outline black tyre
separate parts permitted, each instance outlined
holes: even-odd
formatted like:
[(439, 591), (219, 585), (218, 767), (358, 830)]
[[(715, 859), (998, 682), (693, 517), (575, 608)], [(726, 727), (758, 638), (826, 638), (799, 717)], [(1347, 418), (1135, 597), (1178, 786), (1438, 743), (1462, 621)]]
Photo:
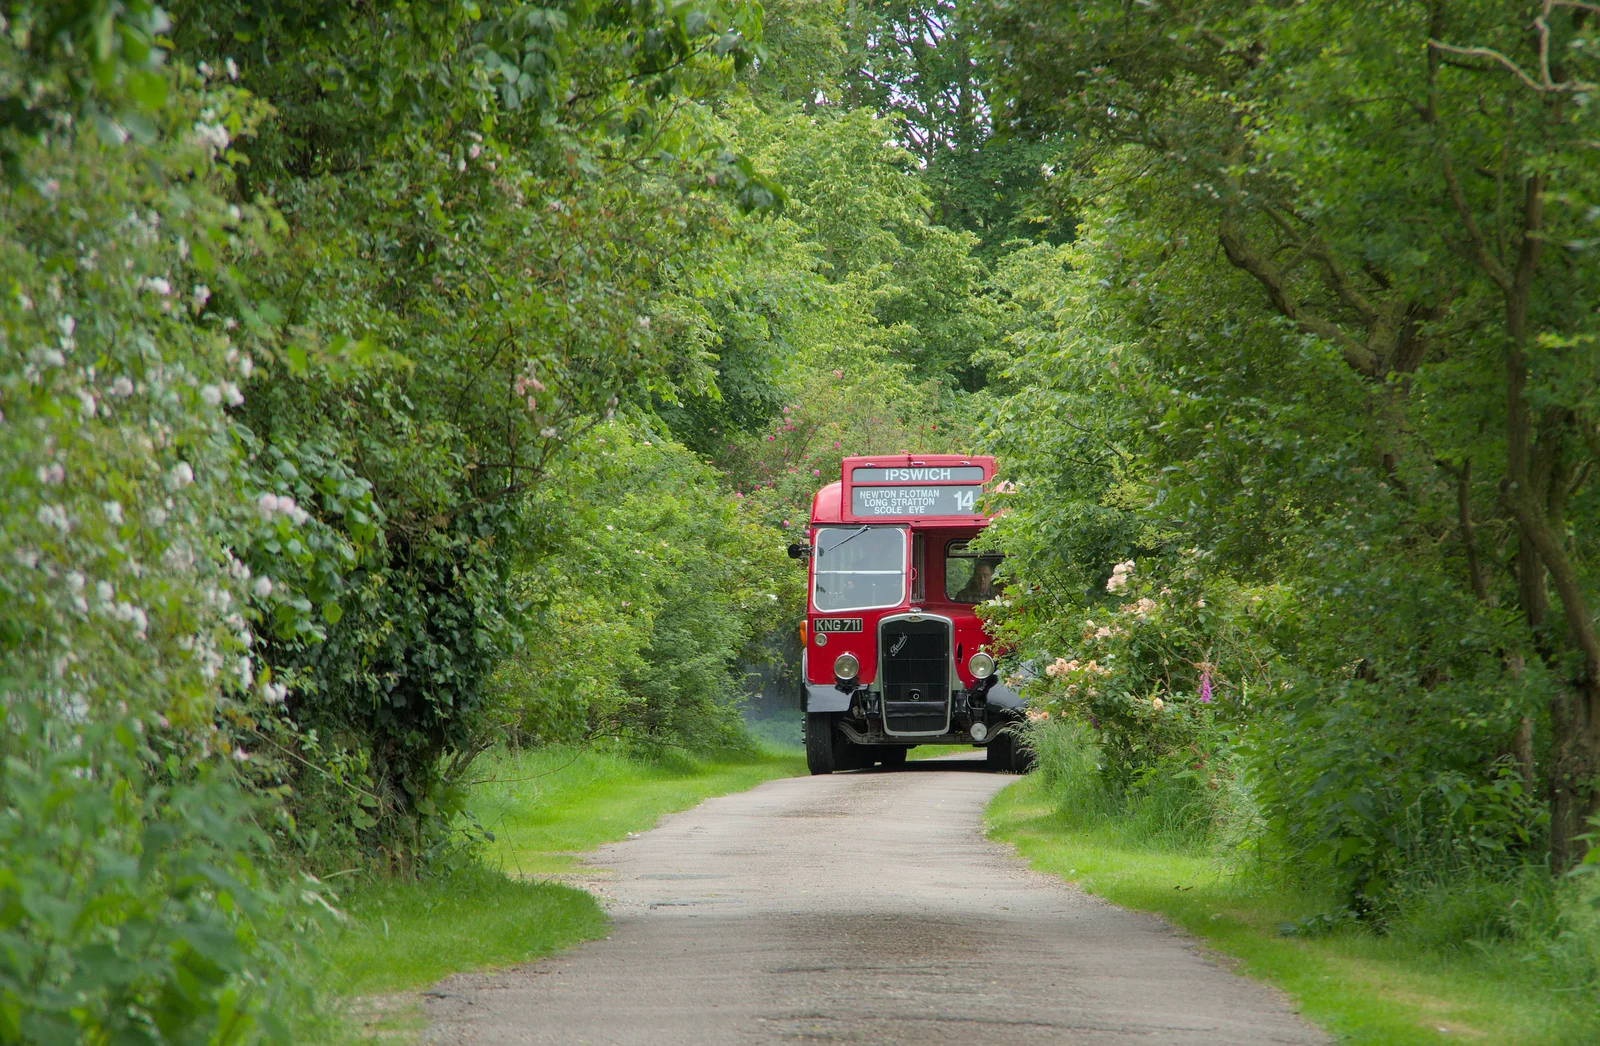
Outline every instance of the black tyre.
[(986, 751), (986, 768), (993, 772), (1006, 772), (1025, 774), (1033, 768), (1034, 752), (1018, 732), (1020, 728), (1012, 727), (1003, 731), (989, 742)]
[(880, 747), (879, 760), (884, 768), (896, 768), (903, 767), (907, 760), (908, 748), (902, 746), (893, 745)]
[(985, 756), (986, 768), (992, 772), (1008, 772), (1012, 770), (1012, 760), (1013, 746), (1011, 733), (1007, 732), (995, 736), (989, 740), (985, 750)]
[(813, 776), (831, 774), (837, 767), (836, 745), (841, 739), (837, 738), (832, 715), (827, 713), (808, 713), (805, 722), (805, 742), (808, 769)]
[(876, 752), (874, 747), (855, 743), (835, 727), (833, 743), (834, 747), (834, 764), (836, 770), (842, 771), (872, 768), (875, 762)]

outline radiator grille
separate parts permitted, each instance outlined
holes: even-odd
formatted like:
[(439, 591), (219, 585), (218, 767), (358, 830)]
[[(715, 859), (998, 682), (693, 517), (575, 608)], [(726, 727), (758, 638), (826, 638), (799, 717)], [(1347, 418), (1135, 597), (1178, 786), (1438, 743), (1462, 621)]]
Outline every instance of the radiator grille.
[(948, 729), (950, 708), (950, 627), (947, 622), (896, 620), (880, 625), (880, 647), (882, 659), (882, 688), (886, 729), (892, 733), (943, 733)]

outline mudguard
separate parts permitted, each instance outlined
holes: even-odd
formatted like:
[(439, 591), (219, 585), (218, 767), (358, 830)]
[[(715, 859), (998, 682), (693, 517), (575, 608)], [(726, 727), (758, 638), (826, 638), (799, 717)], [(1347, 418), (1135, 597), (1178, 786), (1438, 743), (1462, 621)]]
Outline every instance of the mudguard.
[(818, 712), (842, 712), (848, 710), (852, 695), (844, 692), (832, 685), (817, 685), (805, 683), (805, 711), (809, 713)]
[(804, 687), (804, 711), (808, 713), (817, 712), (842, 712), (849, 710), (852, 694), (840, 690), (836, 685), (822, 685), (810, 684), (807, 680), (809, 651), (802, 651), (801, 666), (801, 677)]
[(990, 706), (998, 708), (1013, 709), (1022, 709), (1024, 705), (1024, 700), (1016, 691), (997, 681), (987, 692), (987, 700)]

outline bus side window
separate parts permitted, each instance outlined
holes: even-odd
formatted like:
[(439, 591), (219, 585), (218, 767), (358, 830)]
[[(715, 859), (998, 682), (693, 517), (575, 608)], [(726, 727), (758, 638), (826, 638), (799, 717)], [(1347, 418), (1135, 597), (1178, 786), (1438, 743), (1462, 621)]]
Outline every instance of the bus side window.
[(978, 553), (970, 550), (967, 541), (952, 541), (946, 548), (944, 570), (945, 598), (953, 602), (975, 604), (995, 597), (1004, 587), (993, 579), (1004, 557), (994, 553)]
[(916, 533), (913, 537), (912, 558), (912, 574), (910, 603), (917, 604), (924, 602), (924, 536)]

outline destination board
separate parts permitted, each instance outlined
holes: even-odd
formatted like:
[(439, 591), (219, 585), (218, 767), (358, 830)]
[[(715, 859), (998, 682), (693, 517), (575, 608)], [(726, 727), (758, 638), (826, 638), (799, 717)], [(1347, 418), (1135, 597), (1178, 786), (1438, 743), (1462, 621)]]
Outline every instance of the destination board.
[(981, 485), (909, 485), (905, 486), (852, 487), (851, 492), (852, 510), (854, 517), (928, 517), (933, 516), (978, 515), (977, 502), (982, 490)]
[(852, 482), (858, 484), (869, 483), (878, 484), (959, 482), (980, 483), (985, 479), (982, 466), (915, 466), (890, 468), (872, 467), (856, 467), (852, 469)]

